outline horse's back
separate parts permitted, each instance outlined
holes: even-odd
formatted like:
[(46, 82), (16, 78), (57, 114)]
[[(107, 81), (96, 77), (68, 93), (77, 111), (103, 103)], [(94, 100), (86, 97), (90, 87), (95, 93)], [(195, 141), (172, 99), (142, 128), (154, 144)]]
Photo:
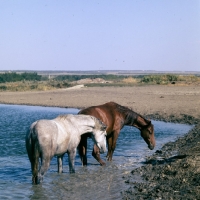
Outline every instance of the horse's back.
[(56, 124), (53, 123), (52, 120), (41, 120), (37, 121), (37, 122), (34, 127), (34, 132), (37, 136), (39, 141), (42, 142), (43, 140), (47, 140), (48, 138), (53, 136), (54, 135), (53, 133), (57, 132), (57, 129)]
[(113, 102), (109, 102), (104, 104), (96, 106), (92, 106), (81, 110), (78, 114), (91, 115), (99, 119), (104, 123), (107, 125), (107, 133), (109, 134), (113, 129), (116, 123), (117, 116), (120, 114), (117, 111), (116, 106), (119, 105)]
[(115, 109), (115, 103), (111, 102), (107, 102), (109, 103), (101, 104), (103, 105), (93, 106), (80, 110), (78, 114), (83, 114), (90, 115), (94, 116), (98, 118), (102, 116), (102, 115), (106, 116), (105, 115), (107, 116), (112, 114), (115, 110), (114, 107)]

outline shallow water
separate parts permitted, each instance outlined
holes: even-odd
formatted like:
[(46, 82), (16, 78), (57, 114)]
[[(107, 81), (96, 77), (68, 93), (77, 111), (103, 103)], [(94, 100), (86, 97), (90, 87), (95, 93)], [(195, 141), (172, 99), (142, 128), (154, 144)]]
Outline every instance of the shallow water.
[[(153, 154), (157, 150), (161, 148), (166, 142), (173, 141), (188, 132), (193, 127), (188, 125), (177, 124), (153, 121), (156, 138), (156, 148), (152, 151), (148, 149), (146, 144), (141, 137), (138, 129), (126, 126), (122, 129), (117, 142), (117, 146), (113, 156), (113, 162), (107, 162), (105, 167), (100, 166), (91, 155), (92, 149), (92, 142), (90, 139), (88, 143), (89, 148), (88, 155), (88, 167), (82, 167), (79, 156), (77, 155), (75, 164), (76, 174), (69, 174), (68, 167), (67, 154), (64, 158), (64, 173), (60, 174), (57, 173), (57, 163), (56, 158), (52, 159), (50, 167), (44, 178), (44, 182), (40, 185), (31, 185), (31, 172), (30, 165), (25, 148), (25, 135), (27, 130), (31, 123), (39, 119), (51, 119), (60, 114), (65, 114), (70, 113), (75, 114), (79, 111), (77, 109), (31, 106), (5, 105), (0, 104), (0, 190), (0, 199), (72, 199), (76, 200), (87, 199), (100, 199), (104, 200), (113, 199), (121, 199), (121, 194), (119, 193), (127, 188), (126, 184), (124, 184), (123, 175), (128, 173), (134, 168), (141, 166), (146, 156)], [(106, 153), (101, 156), (105, 159)]]

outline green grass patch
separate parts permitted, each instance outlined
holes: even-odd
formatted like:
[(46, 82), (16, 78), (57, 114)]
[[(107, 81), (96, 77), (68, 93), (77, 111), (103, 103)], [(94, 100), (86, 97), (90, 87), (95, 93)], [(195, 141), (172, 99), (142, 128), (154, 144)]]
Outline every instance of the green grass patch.
[(164, 75), (150, 75), (144, 76), (142, 77), (140, 82), (142, 83), (151, 84), (162, 84), (162, 85), (171, 83), (182, 82), (196, 82), (200, 81), (200, 77), (193, 75), (184, 75), (186, 76), (182, 75), (170, 74), (166, 74)]

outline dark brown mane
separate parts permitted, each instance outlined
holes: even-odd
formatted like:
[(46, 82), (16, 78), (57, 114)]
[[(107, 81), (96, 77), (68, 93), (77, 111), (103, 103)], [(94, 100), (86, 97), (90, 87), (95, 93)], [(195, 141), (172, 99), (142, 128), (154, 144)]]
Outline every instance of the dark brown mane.
[[(125, 125), (129, 125), (133, 126), (136, 122), (137, 121), (137, 117), (145, 118), (139, 114), (135, 112), (131, 109), (127, 107), (123, 106), (120, 105), (115, 103), (116, 105), (116, 109), (117, 107), (118, 112), (123, 113), (124, 113), (125, 117), (125, 121), (124, 123)], [(112, 103), (114, 103), (113, 101)]]

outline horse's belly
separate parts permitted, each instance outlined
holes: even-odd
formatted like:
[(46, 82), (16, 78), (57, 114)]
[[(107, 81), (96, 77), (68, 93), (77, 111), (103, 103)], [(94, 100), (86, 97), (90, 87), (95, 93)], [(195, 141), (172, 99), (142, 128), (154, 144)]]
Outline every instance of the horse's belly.
[(61, 144), (57, 145), (56, 151), (55, 155), (61, 155), (67, 152), (68, 148), (68, 143), (63, 143), (65, 144)]
[(70, 142), (64, 143), (57, 145), (56, 154), (54, 155), (61, 155), (67, 152), (68, 150), (69, 152), (77, 148), (78, 144), (79, 144), (80, 140), (79, 141), (77, 140), (71, 140)]
[(74, 134), (71, 130), (70, 132), (69, 130), (64, 132), (64, 130), (60, 129), (58, 133), (57, 140), (57, 142), (56, 155), (60, 155), (67, 152), (68, 151), (77, 147), (80, 141), (80, 136), (79, 138), (75, 132)]

